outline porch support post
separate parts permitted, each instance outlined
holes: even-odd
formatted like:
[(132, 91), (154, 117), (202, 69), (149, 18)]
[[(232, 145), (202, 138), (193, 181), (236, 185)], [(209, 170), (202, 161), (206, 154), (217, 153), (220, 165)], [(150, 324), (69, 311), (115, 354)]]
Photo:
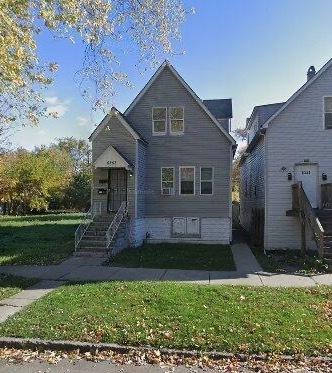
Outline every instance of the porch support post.
[(307, 250), (306, 243), (306, 223), (303, 213), (304, 215), (303, 211), (300, 211), (300, 215), (301, 231), (301, 250), (303, 255), (305, 255)]

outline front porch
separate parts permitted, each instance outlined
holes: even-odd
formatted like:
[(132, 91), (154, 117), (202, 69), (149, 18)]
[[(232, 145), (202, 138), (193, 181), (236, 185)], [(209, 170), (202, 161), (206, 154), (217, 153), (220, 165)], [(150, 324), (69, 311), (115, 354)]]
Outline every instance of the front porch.
[(134, 166), (116, 149), (112, 146), (109, 146), (97, 159), (93, 165), (93, 178), (91, 196), (91, 205), (94, 213), (99, 215), (108, 214), (113, 214), (117, 212), (123, 202), (128, 202), (128, 213), (133, 214), (134, 204), (135, 200), (134, 195), (135, 187)]
[(325, 259), (332, 260), (332, 183), (326, 183), (321, 185), (320, 204), (317, 205), (321, 207), (319, 208), (312, 207), (312, 203), (309, 199), (302, 182), (298, 182), (292, 185), (292, 209), (286, 212), (286, 216), (293, 216), (299, 218), (301, 229), (301, 249), (304, 254), (307, 250), (307, 236), (306, 231), (308, 227), (311, 232), (313, 240), (315, 241), (319, 255)]

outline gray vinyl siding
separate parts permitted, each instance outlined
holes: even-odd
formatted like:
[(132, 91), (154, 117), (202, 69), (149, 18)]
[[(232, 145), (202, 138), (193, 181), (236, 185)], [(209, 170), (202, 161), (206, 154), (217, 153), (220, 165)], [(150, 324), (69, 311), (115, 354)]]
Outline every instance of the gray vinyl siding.
[(295, 181), (287, 181), (288, 172), (294, 173), (294, 165), (308, 159), (313, 163), (319, 163), (318, 193), (320, 196), (320, 186), (323, 182), (321, 178), (322, 173), (326, 173), (328, 177), (327, 182), (332, 182), (332, 130), (325, 130), (323, 124), (324, 115), (323, 108), (323, 96), (332, 96), (332, 71), (330, 67), (314, 82), (295, 99), (288, 107), (269, 124), (266, 135), (267, 169), (267, 180), (265, 246), (269, 248), (300, 248), (300, 231), (297, 219), (293, 217), (286, 217), (286, 211), (291, 209), (292, 200), (291, 193), (291, 185)]
[[(118, 150), (121, 154), (133, 167), (135, 166), (136, 152), (136, 141), (132, 136), (114, 116), (113, 118), (109, 118), (108, 125), (92, 140), (92, 159), (94, 163), (100, 155), (111, 145)], [(105, 213), (107, 206), (107, 194), (98, 195), (98, 188), (107, 188), (107, 184), (99, 184), (99, 179), (108, 179), (108, 169), (94, 168), (93, 174), (92, 203), (97, 202), (102, 203), (103, 211)], [(133, 216), (135, 208), (135, 175), (131, 176), (128, 175), (127, 193), (129, 205), (129, 213)]]
[(136, 141), (128, 131), (124, 127), (118, 120), (116, 117), (113, 117), (108, 119), (108, 125), (103, 129), (98, 134), (92, 141), (92, 160), (93, 162), (111, 145), (117, 149), (133, 166), (135, 162), (136, 150)]
[[(240, 192), (240, 217), (241, 225), (247, 230), (249, 230), (250, 226), (251, 213), (253, 208), (258, 208), (265, 209), (265, 151), (264, 140), (262, 139), (257, 145), (250, 155), (246, 159), (241, 168), (241, 174), (240, 181), (241, 179)], [(247, 194), (244, 192), (247, 188)]]
[[(148, 144), (146, 151), (146, 177), (145, 216), (152, 217), (192, 216), (199, 217), (229, 217), (230, 186), (231, 144), (197, 103), (171, 72), (169, 68), (165, 68), (149, 89), (127, 116), (129, 121), (136, 130), (147, 140)], [(184, 106), (184, 136), (152, 136), (152, 107), (173, 107), (176, 106)], [(196, 166), (196, 196), (179, 196), (179, 166)], [(214, 196), (200, 196), (199, 172), (201, 166), (209, 166), (214, 167)], [(162, 196), (160, 189), (160, 167), (175, 167), (175, 196)]]
[(137, 141), (137, 159), (136, 164), (137, 170), (136, 169), (137, 184), (137, 212), (136, 217), (139, 218), (144, 217), (145, 211), (145, 198), (146, 190), (145, 186), (146, 166), (146, 147), (141, 141)]

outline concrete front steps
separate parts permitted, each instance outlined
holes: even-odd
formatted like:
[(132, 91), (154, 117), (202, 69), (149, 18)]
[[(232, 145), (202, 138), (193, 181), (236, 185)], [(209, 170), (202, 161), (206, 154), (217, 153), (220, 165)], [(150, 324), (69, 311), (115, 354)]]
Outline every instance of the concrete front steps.
[(107, 256), (106, 247), (106, 233), (114, 217), (114, 214), (104, 214), (102, 215), (97, 215), (94, 219), (90, 224), (87, 230), (79, 243), (74, 255), (77, 256)]
[[(106, 233), (114, 217), (114, 214), (109, 214), (105, 215), (100, 215), (96, 216), (89, 226), (87, 230), (81, 240), (74, 254), (76, 256), (86, 256), (103, 257), (107, 257), (108, 255), (106, 248)], [(127, 221), (125, 218), (121, 223), (110, 246), (110, 250), (113, 256), (121, 251), (128, 246), (129, 242), (128, 236), (128, 230)]]

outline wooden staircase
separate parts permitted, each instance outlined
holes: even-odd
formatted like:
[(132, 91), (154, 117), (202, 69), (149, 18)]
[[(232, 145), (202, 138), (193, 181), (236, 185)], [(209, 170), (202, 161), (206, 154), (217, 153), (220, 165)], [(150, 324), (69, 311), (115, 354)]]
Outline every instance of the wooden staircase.
[(323, 236), (323, 256), (324, 258), (332, 261), (332, 209), (323, 209), (317, 211), (317, 216), (321, 224), (324, 231)]
[(319, 255), (332, 263), (332, 184), (323, 184), (321, 190), (322, 191), (321, 198), (322, 209), (313, 209), (300, 181), (297, 183), (292, 185), (292, 209), (289, 215), (298, 216), (301, 224), (301, 232), (302, 250), (306, 252), (306, 226), (309, 226), (313, 234), (313, 238), (316, 242)]

